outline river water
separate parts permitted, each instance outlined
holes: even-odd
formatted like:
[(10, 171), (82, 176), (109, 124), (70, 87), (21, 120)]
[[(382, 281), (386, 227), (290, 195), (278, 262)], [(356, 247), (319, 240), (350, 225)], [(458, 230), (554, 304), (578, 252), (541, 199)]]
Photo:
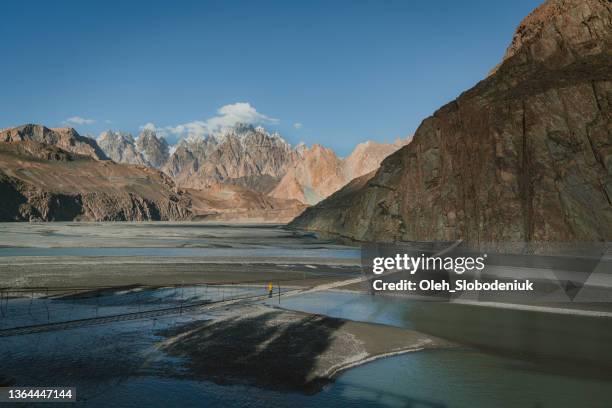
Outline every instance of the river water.
[[(162, 329), (208, 316), (201, 314), (161, 317), (156, 319), (109, 323), (104, 325), (2, 338), (0, 348), (0, 371), (21, 385), (63, 384), (77, 387), (79, 404), (100, 407), (112, 406), (125, 407), (147, 406), (162, 407), (179, 404), (185, 407), (208, 406), (233, 406), (278, 407), (315, 406), (344, 407), (348, 406), (433, 407), (609, 407), (612, 384), (609, 379), (577, 374), (575, 370), (564, 371), (552, 370), (542, 364), (514, 358), (501, 357), (466, 348), (417, 352), (386, 358), (353, 368), (343, 373), (331, 384), (315, 395), (274, 391), (239, 385), (224, 386), (206, 381), (195, 381), (168, 376), (168, 365), (172, 365), (171, 371), (180, 370), (181, 361), (169, 358), (156, 350), (156, 343), (162, 339), (156, 333)], [(410, 326), (403, 318), (405, 311), (401, 301), (371, 297), (355, 293), (331, 291), (282, 299), (281, 307), (395, 326)], [(53, 315), (67, 316), (69, 309), (72, 318), (87, 318), (94, 314), (90, 300), (55, 300), (49, 306)], [(102, 316), (134, 310), (135, 305), (125, 300), (136, 299), (136, 293), (124, 294), (98, 298), (96, 315)], [(8, 315), (21, 316), (21, 323), (30, 323), (29, 319), (39, 320), (46, 314), (36, 298), (29, 314), (27, 299), (12, 304)], [(167, 288), (140, 294), (139, 304), (157, 304), (159, 298), (172, 305), (178, 295)], [(196, 292), (202, 288), (187, 287), (183, 290)], [(262, 290), (243, 288), (245, 294)], [(141, 301), (146, 297), (152, 299), (153, 303)]]
[[(466, 347), (454, 349), (417, 352), (382, 359), (348, 370), (315, 395), (259, 389), (245, 385), (224, 386), (210, 382), (183, 379), (163, 374), (181, 369), (182, 362), (157, 352), (156, 344), (160, 341), (158, 330), (208, 316), (184, 314), (143, 320), (115, 322), (94, 326), (0, 338), (0, 380), (21, 385), (68, 385), (77, 387), (78, 405), (101, 407), (233, 406), (276, 407), (328, 406), (335, 407), (612, 407), (612, 381), (609, 376), (582, 370), (577, 367), (554, 366), (517, 357), (503, 357)], [(317, 239), (309, 235), (299, 236), (276, 227), (246, 227), (216, 226), (212, 228), (175, 225), (68, 224), (60, 225), (38, 224), (28, 230), (28, 224), (0, 225), (0, 255), (12, 257), (46, 255), (55, 250), (65, 256), (87, 256), (96, 248), (107, 248), (108, 255), (123, 251), (149, 251), (157, 246), (169, 251), (184, 249), (184, 245), (197, 245), (196, 251), (221, 249), (244, 256), (245, 246), (255, 256), (314, 256), (335, 257), (344, 259), (357, 256), (357, 250)], [(11, 299), (2, 310), (2, 329), (69, 317), (71, 319), (131, 312), (161, 305), (175, 305), (186, 296), (175, 289), (159, 289), (142, 292), (132, 291), (111, 294), (93, 299)], [(284, 298), (280, 307), (343, 318), (410, 328), (414, 328), (404, 301), (341, 291), (327, 291)], [(191, 301), (204, 298), (214, 300), (221, 292), (189, 286), (180, 289), (187, 292)], [(234, 295), (255, 293), (263, 289), (246, 287), (232, 290)], [(200, 256), (211, 256), (203, 251)]]

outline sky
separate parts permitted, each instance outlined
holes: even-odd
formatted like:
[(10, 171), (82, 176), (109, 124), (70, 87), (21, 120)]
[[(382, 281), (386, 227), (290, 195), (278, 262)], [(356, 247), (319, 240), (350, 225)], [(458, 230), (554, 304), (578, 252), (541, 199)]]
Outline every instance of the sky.
[(189, 133), (201, 134), (238, 121), (262, 125), (268, 129), (279, 132), (291, 143), (322, 144), (345, 156), (356, 144), (366, 140), (386, 142), (412, 135), (422, 120), (485, 77), (501, 59), (518, 23), (542, 1), (526, 0), (504, 1), (477, 0), (455, 1), (366, 0), (200, 1), (4, 1), (0, 7), (0, 129), (27, 123), (40, 123), (50, 127), (73, 126), (82, 134), (95, 134), (108, 129), (137, 133), (144, 127), (157, 129), (172, 143)]

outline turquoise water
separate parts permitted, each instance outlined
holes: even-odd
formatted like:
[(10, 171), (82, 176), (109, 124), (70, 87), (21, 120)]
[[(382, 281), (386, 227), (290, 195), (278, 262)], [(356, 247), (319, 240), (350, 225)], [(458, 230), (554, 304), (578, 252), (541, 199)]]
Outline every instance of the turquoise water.
[[(19, 385), (52, 385), (77, 387), (78, 406), (114, 407), (219, 407), (238, 406), (261, 407), (503, 407), (612, 407), (612, 376), (596, 375), (575, 367), (554, 367), (522, 359), (501, 357), (465, 348), (418, 352), (382, 359), (348, 370), (320, 392), (314, 395), (259, 389), (244, 385), (225, 386), (206, 381), (189, 380), (180, 377), (183, 361), (170, 358), (158, 350), (159, 330), (213, 317), (208, 313), (178, 315), (132, 321), (119, 321), (97, 326), (0, 338), (0, 382), (13, 382)], [(0, 224), (0, 244), (12, 248), (0, 248), (0, 256), (137, 256), (196, 257), (201, 256), (250, 257), (273, 256), (286, 257), (359, 258), (358, 250), (272, 227), (238, 227), (174, 224), (59, 223), (55, 224)], [(4, 329), (26, 325), (135, 312), (180, 304), (262, 292), (263, 288), (235, 287), (224, 292), (222, 288), (187, 287), (179, 289), (169, 288), (147, 291), (128, 291), (89, 298), (41, 299), (5, 299), (0, 302), (0, 328)], [(282, 298), (280, 307), (343, 318), (415, 329), (418, 325), (411, 317), (411, 305), (402, 300), (335, 291)], [(444, 327), (455, 327), (444, 321)], [(278, 307), (278, 299), (270, 303)]]
[(540, 372), (537, 366), (466, 350), (451, 351), (446, 350), (414, 353), (380, 360), (349, 370), (339, 377), (333, 384), (314, 396), (259, 390), (251, 387), (235, 386), (226, 387), (207, 382), (181, 381), (153, 378), (142, 378), (128, 380), (100, 396), (89, 400), (90, 406), (115, 406), (119, 407), (179, 405), (185, 407), (217, 406), (290, 407), (418, 407), (426, 408), (457, 407), (475, 408), (482, 407), (518, 408), (529, 407), (611, 407), (612, 384), (598, 380), (574, 378)]
[[(262, 407), (503, 407), (611, 407), (612, 383), (609, 379), (580, 375), (573, 369), (562, 372), (534, 362), (495, 356), (469, 349), (451, 349), (411, 353), (378, 360), (346, 371), (320, 392), (314, 395), (258, 389), (244, 385), (225, 386), (206, 381), (196, 381), (178, 378), (183, 362), (167, 357), (156, 349), (155, 344), (164, 339), (157, 334), (159, 330), (179, 324), (212, 317), (202, 314), (188, 314), (148, 320), (110, 323), (105, 325), (3, 338), (0, 344), (0, 373), (11, 376), (19, 385), (68, 385), (77, 387), (78, 405), (101, 407), (175, 406), (190, 407), (216, 407), (239, 406)], [(371, 322), (410, 327), (403, 317), (405, 306), (394, 300), (345, 292), (320, 292), (282, 299), (282, 307)], [(144, 305), (172, 305), (182, 296), (172, 288), (140, 293), (122, 293), (115, 296), (103, 296), (95, 300), (101, 315), (133, 310), (135, 301)], [(50, 308), (52, 316), (70, 309), (72, 315), (81, 317), (92, 314), (92, 299), (54, 300), (35, 299), (32, 314)], [(13, 314), (20, 308), (19, 316), (27, 321), (31, 318), (26, 300), (11, 300), (17, 305), (3, 312)], [(190, 298), (217, 296), (216, 292), (202, 293), (202, 288), (186, 288)], [(48, 302), (44, 308), (37, 306), (36, 302)], [(151, 299), (153, 303), (141, 302), (143, 298)]]

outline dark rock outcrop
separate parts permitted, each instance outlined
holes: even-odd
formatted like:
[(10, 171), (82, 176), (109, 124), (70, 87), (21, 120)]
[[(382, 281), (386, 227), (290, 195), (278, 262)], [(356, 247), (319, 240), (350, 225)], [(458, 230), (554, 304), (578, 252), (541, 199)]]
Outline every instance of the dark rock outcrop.
[(509, 241), (612, 241), (612, 32), (611, 2), (604, 0), (550, 0), (531, 13), (520, 25), (502, 62), (488, 77), (422, 122), (411, 143), (387, 158), (373, 177), (360, 187), (348, 186), (316, 206), (309, 209), (291, 223), (292, 227), (338, 234), (360, 240), (396, 241), (401, 240), (442, 240), (463, 239), (475, 244)]

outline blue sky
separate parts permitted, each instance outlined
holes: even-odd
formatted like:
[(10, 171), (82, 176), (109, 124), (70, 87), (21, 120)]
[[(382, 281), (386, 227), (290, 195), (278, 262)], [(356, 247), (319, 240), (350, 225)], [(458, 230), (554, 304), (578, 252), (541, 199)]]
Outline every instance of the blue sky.
[(483, 78), (501, 58), (518, 23), (541, 1), (527, 0), (496, 2), (487, 0), (445, 1), (233, 1), (57, 1), (2, 1), (0, 39), (0, 128), (32, 122), (54, 127), (69, 122), (81, 133), (97, 133), (109, 128), (136, 133), (148, 123), (166, 131), (171, 142), (182, 133), (245, 118), (279, 131), (289, 142), (323, 143), (345, 156), (356, 144), (367, 139), (386, 141), (412, 134), (423, 119)]

